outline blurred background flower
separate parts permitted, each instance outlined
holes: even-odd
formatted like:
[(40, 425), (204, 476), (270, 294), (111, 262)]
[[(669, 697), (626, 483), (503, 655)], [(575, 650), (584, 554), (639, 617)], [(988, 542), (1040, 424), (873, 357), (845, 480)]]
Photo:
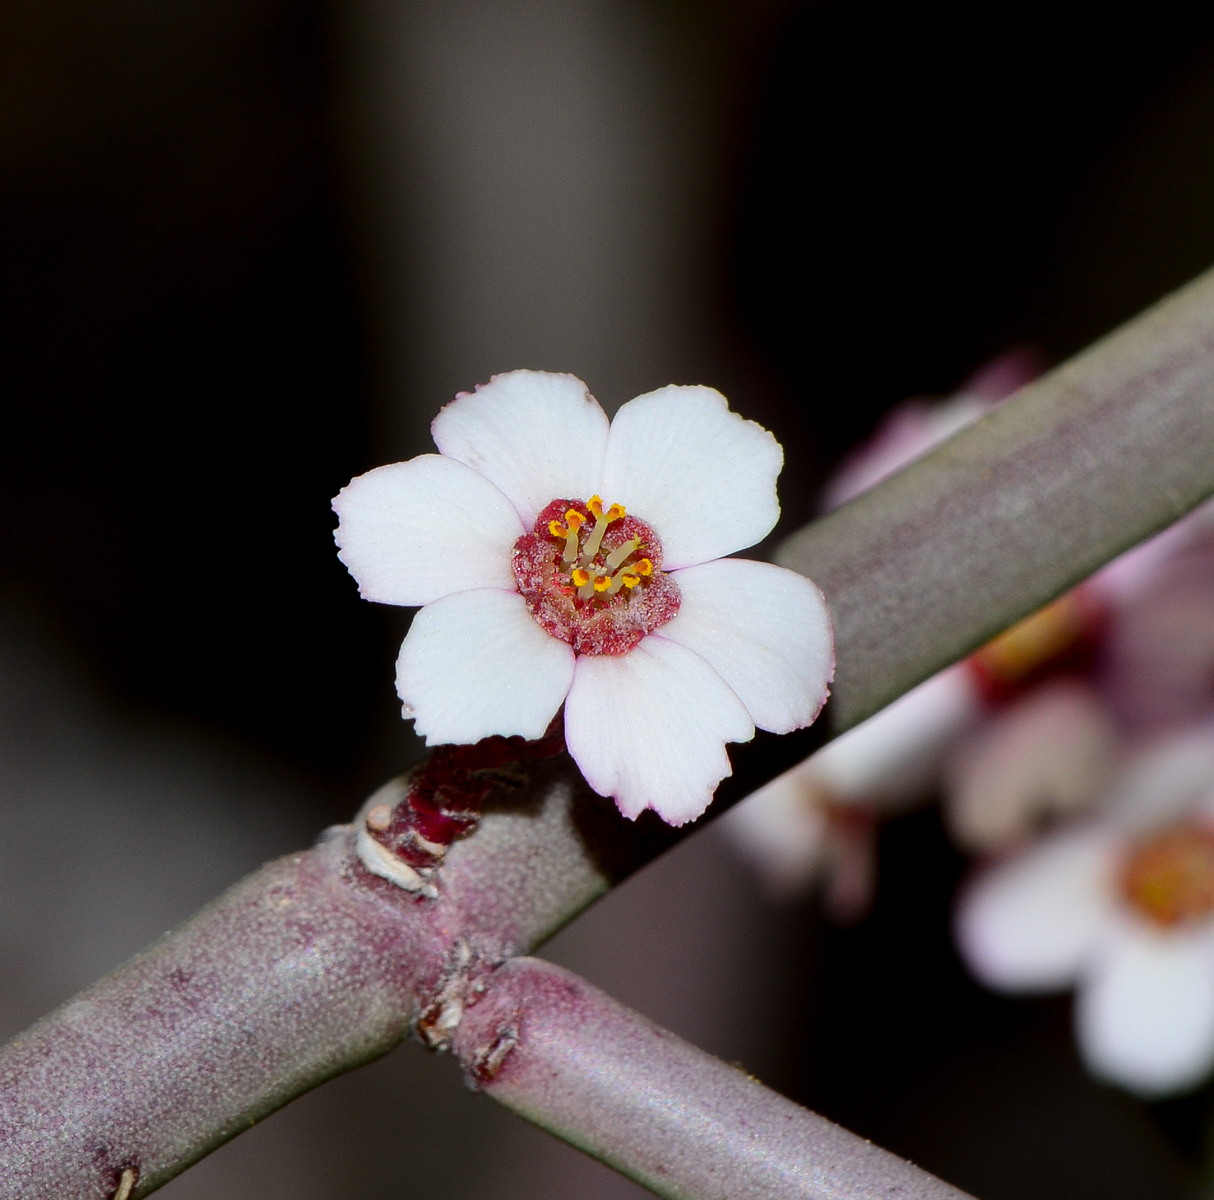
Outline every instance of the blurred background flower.
[[(651, 0), (350, 0), (196, 0), (171, 6), (12, 0), (0, 10), (0, 294), (4, 429), (0, 444), (3, 706), (3, 1032), (11, 1034), (268, 855), (300, 845), (418, 753), (397, 713), (390, 664), (407, 618), (359, 603), (332, 554), (329, 497), (355, 473), (421, 452), (434, 408), (493, 371), (527, 365), (589, 377), (607, 407), (668, 381), (714, 384), (785, 445), (784, 528), (809, 519), (825, 481), (904, 396), (947, 396), (1008, 346), (1030, 345), (1045, 364), (1065, 357), (1214, 261), (1214, 17), (1190, 4), (1141, 4), (1118, 20), (1082, 4), (987, 6)], [(815, 901), (770, 910), (715, 831), (693, 838), (564, 933), (550, 952), (647, 1014), (793, 1096), (984, 1197), (1188, 1197), (1211, 1098), (1144, 1104), (1091, 1080), (1073, 1048), (1067, 995), (1012, 1001), (974, 983), (950, 942), (949, 908), (969, 861), (948, 838), (935, 805), (888, 815), (832, 818), (843, 910), (870, 895), (869, 916), (845, 930), (821, 923)], [(636, 1188), (466, 1093), (448, 1064), (408, 1047), (275, 1115), (165, 1190), (185, 1197), (631, 1196)], [(1102, 664), (1070, 677), (1096, 693), (1121, 742), (1178, 727), (1200, 708), (1209, 676), (1190, 636), (1205, 629), (1202, 555), (1194, 550), (1118, 605), (1142, 617), (1101, 633)], [(993, 760), (1021, 763), (1046, 710), (988, 748)], [(1076, 692), (1055, 702), (1082, 725)], [(959, 765), (955, 787), (987, 773)], [(1136, 686), (1147, 668), (1167, 687)]]

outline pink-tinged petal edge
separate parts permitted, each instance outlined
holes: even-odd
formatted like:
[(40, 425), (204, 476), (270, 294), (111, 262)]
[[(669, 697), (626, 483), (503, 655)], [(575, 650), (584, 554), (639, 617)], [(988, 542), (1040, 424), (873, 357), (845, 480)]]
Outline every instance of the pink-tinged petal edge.
[(982, 871), (961, 894), (955, 925), (958, 947), (969, 968), (981, 982), (999, 991), (1026, 992), (1061, 990), (1072, 985), (1093, 954), (1114, 909), (1115, 836), (1102, 827), (1092, 825), (1050, 837), (1019, 856)]
[(543, 735), (570, 688), (574, 673), (573, 649), (544, 632), (531, 617), (518, 593), (486, 588), (443, 597), (418, 612), (400, 650), (397, 665), (397, 691), (403, 703), (403, 715), (414, 719), (416, 731), (430, 744), (470, 744), (492, 735), (538, 738)]
[(682, 596), (678, 615), (660, 630), (660, 636), (680, 644), (702, 656), (739, 696), (756, 727), (782, 734), (812, 724), (826, 700), (835, 665), (831, 619), (822, 593), (808, 578), (776, 565), (740, 559), (722, 559), (674, 572)]
[(404, 606), (423, 605), (450, 593), (486, 587), (514, 588), (511, 548), (524, 529), (512, 505), (498, 489), (467, 466), (437, 455), (424, 455), (406, 462), (383, 466), (354, 478), (331, 503), (340, 520), (334, 535), (340, 558), (357, 581), (361, 595), (367, 600)]
[(707, 562), (756, 544), (774, 527), (780, 513), (775, 484), (783, 463), (783, 450), (770, 432), (730, 411), (724, 395), (704, 386), (669, 386), (638, 397), (621, 406), (613, 421), (603, 470), (602, 495), (606, 503), (619, 503), (654, 528), (662, 541), (664, 569), (671, 570)]
[(732, 773), (724, 743), (749, 741), (755, 729), (740, 699), (698, 654), (653, 634), (624, 656), (580, 656), (565, 708), (565, 733), (568, 749), (588, 783), (601, 795), (614, 797), (621, 812), (631, 819), (650, 806), (670, 825), (681, 825), (703, 814), (719, 782)]
[(582, 382), (572, 375), (528, 370), (518, 370), (497, 375), (471, 393), (463, 393), (441, 410), (430, 427), (440, 452), (474, 469), (499, 488), (513, 504), (529, 529), (540, 511), (553, 499), (587, 499), (599, 490), (609, 431), (608, 418)]
[(1075, 1013), (1077, 1038), (1084, 1061), (1094, 1075), (1151, 1099), (1186, 1089), (1200, 1083), (1214, 1067), (1214, 950), (1210, 943), (1210, 930), (1163, 931), (1129, 918), (1117, 922), (1079, 991)]

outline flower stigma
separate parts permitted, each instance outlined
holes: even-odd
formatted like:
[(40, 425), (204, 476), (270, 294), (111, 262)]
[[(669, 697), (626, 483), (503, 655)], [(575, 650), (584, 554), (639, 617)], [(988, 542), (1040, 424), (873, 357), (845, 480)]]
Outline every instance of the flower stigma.
[(585, 502), (556, 498), (539, 514), (532, 532), (519, 537), (513, 549), (513, 565), (520, 592), (532, 616), (549, 634), (569, 643), (578, 654), (623, 656), (646, 636), (669, 621), (678, 613), (681, 592), (673, 578), (661, 570), (661, 544), (652, 528), (617, 503), (606, 506), (597, 494)]
[(1123, 893), (1138, 912), (1159, 925), (1169, 928), (1198, 921), (1214, 914), (1214, 830), (1196, 822), (1187, 822), (1163, 830), (1141, 842), (1132, 850), (1125, 864), (1122, 879)]

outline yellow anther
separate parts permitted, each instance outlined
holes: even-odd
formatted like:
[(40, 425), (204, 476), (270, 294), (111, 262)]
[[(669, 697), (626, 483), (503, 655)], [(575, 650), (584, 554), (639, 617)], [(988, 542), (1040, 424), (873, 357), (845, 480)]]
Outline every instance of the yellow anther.
[(568, 526), (569, 530), (575, 532), (586, 522), (586, 519), (578, 510), (570, 508), (565, 514), (565, 520)]
[(566, 537), (569, 531), (558, 520), (554, 519), (549, 522), (548, 527), (551, 536), (558, 539), (562, 539)]
[(611, 579), (607, 595), (616, 595), (622, 587), (634, 588), (641, 582), (641, 578), (636, 572), (635, 567), (630, 567), (619, 570)]
[(605, 519), (609, 522), (613, 522), (622, 519), (626, 514), (626, 510), (624, 506), (617, 504), (612, 504), (605, 514)]
[(604, 574), (596, 577), (594, 581), (594, 591), (599, 592), (606, 591), (610, 586), (612, 581), (610, 576)]
[(591, 514), (598, 518), (602, 516), (602, 501), (601, 497), (597, 495), (593, 495), (587, 502), (587, 507)]
[(644, 558), (635, 564), (635, 570), (639, 575), (647, 577), (653, 574), (653, 564), (648, 558)]
[(589, 582), (590, 578), (588, 572), (579, 568), (572, 570), (571, 577), (572, 583), (577, 587), (581, 588)]

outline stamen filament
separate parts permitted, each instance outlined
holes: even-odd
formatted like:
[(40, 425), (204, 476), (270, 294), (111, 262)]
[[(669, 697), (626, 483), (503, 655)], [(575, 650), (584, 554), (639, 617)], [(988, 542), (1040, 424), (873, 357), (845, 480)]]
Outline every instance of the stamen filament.
[(614, 571), (624, 563), (638, 547), (640, 538), (634, 537), (624, 543), (606, 557), (605, 564), (608, 570)]
[(562, 562), (566, 564), (570, 564), (576, 561), (578, 557), (579, 547), (578, 533), (576, 527), (571, 526), (565, 540), (565, 546), (562, 555)]
[(601, 545), (602, 539), (608, 527), (609, 523), (605, 515), (600, 515), (597, 520), (595, 526), (584, 545), (580, 563), (583, 568), (588, 567), (598, 553)]

